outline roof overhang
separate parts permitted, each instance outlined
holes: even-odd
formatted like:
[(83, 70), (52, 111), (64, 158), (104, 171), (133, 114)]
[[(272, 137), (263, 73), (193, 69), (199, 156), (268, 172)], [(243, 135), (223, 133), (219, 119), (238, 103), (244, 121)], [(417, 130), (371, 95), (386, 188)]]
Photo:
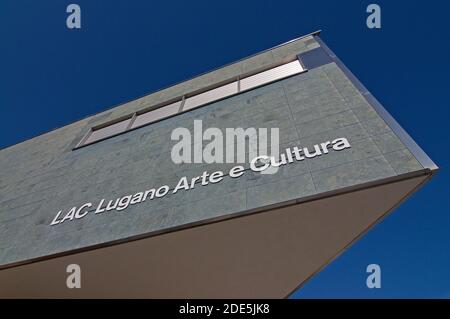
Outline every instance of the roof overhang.
[[(292, 292), (319, 271), (431, 177), (432, 170), (413, 175), (360, 186), (359, 189), (349, 189), (317, 199), (310, 199), (303, 202), (219, 221), (103, 247), (76, 252), (2, 270), (0, 274), (0, 298), (191, 298), (281, 298), (289, 296)], [(82, 272), (81, 289), (67, 289), (65, 268), (70, 264), (79, 264)]]

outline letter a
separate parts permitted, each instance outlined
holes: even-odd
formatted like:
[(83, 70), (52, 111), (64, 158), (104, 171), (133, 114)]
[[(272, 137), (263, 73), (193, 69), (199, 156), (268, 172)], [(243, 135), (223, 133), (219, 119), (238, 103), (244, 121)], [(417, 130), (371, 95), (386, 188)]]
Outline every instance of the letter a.
[(369, 289), (377, 288), (381, 288), (381, 269), (379, 265), (377, 264), (371, 264), (367, 266), (366, 272), (371, 274), (367, 277), (366, 284)]
[(375, 28), (380, 29), (381, 27), (381, 9), (379, 5), (377, 4), (371, 4), (367, 6), (367, 10), (366, 11), (367, 13), (371, 13), (367, 18), (366, 22), (367, 26), (370, 30)]
[(77, 4), (69, 4), (66, 9), (67, 14), (68, 13), (72, 13), (67, 17), (66, 22), (66, 24), (69, 29), (75, 29), (73, 28), (80, 29), (81, 27), (81, 10), (79, 5)]
[(187, 177), (182, 177), (179, 181), (177, 185), (173, 191), (173, 195), (174, 194), (180, 190), (180, 189), (189, 190), (189, 184), (187, 180)]
[(177, 128), (172, 131), (171, 136), (172, 141), (176, 140), (180, 142), (175, 144), (172, 148), (171, 153), (171, 157), (172, 161), (176, 164), (191, 163), (191, 134), (189, 130), (185, 128)]
[(79, 265), (75, 264), (71, 264), (67, 266), (66, 271), (66, 272), (71, 274), (67, 277), (66, 284), (69, 289), (77, 288), (81, 288), (81, 269)]

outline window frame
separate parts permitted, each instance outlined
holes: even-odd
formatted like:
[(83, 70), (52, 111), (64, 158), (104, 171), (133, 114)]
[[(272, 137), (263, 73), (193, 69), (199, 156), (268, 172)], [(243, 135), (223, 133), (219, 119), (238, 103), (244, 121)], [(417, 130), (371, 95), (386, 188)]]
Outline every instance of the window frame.
[[(291, 59), (282, 61), (282, 62), (261, 68), (257, 70), (232, 77), (226, 80), (195, 91), (152, 106), (126, 115), (116, 119), (90, 128), (72, 150), (76, 150), (105, 140), (158, 122), (199, 108), (237, 95), (287, 78), (307, 72), (308, 70), (304, 65), (299, 57), (296, 56)], [(261, 83), (253, 87), (242, 90), (241, 81), (245, 79), (290, 63), (298, 61), (301, 68), (299, 72), (282, 77), (273, 79), (269, 81)], [(235, 93), (217, 98), (195, 106), (188, 109), (184, 109), (185, 104), (187, 99), (219, 88), (234, 83), (232, 82), (237, 82), (237, 90)], [(181, 102), (177, 112), (154, 120), (138, 126), (133, 127), (134, 122), (138, 116), (178, 102)], [(86, 142), (92, 134), (95, 131), (118, 123), (127, 119), (131, 119), (125, 130), (116, 133), (88, 143)]]

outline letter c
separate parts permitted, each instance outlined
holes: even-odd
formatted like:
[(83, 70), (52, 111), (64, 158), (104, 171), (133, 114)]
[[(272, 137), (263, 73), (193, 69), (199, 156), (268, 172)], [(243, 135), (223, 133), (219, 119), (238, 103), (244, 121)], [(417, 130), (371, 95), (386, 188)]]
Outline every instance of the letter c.
[(86, 210), (85, 212), (81, 213), (82, 210), (86, 208), (92, 207), (92, 204), (90, 203), (86, 203), (77, 210), (75, 216), (76, 219), (82, 218), (87, 215), (89, 211)]
[[(255, 172), (260, 172), (265, 170), (270, 166), (270, 162), (269, 160), (271, 158), (265, 155), (261, 155), (261, 156), (256, 157), (251, 161), (250, 165), (250, 169)], [(265, 163), (263, 166), (257, 167), (255, 163), (262, 159), (263, 160), (265, 160), (269, 162)]]

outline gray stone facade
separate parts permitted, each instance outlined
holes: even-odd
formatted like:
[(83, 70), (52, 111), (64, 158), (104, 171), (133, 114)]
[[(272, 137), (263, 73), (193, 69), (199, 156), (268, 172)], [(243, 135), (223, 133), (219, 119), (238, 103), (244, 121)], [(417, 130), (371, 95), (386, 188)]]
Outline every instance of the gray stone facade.
[[(223, 100), (79, 149), (72, 150), (89, 128), (241, 74), (245, 74), (289, 59), (298, 54), (320, 47), (314, 36), (308, 36), (227, 66), (55, 130), (0, 151), (0, 266), (23, 262), (29, 260), (186, 226), (210, 220), (261, 210), (272, 205), (280, 205), (379, 180), (425, 169), (360, 92), (337, 64), (332, 62), (300, 74)], [(194, 119), (203, 119), (203, 127), (280, 127), (281, 148), (292, 146), (307, 146), (341, 137), (348, 138), (353, 148), (344, 151), (284, 166), (275, 175), (260, 175), (249, 170), (240, 178), (226, 177), (219, 183), (147, 201), (122, 211), (95, 215), (53, 226), (49, 225), (56, 213), (87, 202), (97, 203), (103, 198), (108, 200), (167, 184), (174, 186), (182, 176), (194, 177), (205, 171), (222, 170), (226, 173), (234, 164), (190, 164), (176, 165), (170, 159), (170, 152), (174, 142), (169, 138), (173, 129), (179, 127), (192, 127)]]

